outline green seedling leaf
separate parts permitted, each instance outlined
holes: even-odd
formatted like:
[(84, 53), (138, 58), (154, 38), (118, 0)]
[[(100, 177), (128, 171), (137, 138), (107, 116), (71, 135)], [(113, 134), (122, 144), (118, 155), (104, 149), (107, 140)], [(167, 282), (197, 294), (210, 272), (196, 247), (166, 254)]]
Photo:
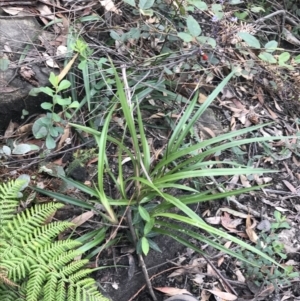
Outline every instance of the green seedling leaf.
[(8, 156), (12, 155), (11, 154), (11, 148), (6, 145), (5, 144), (2, 148), (1, 153), (4, 152), (2, 153)]
[(150, 9), (153, 5), (154, 4), (154, 0), (140, 0), (139, 3), (139, 7), (141, 10), (145, 10)]
[(149, 17), (153, 16), (153, 12), (154, 13), (152, 9), (150, 9), (144, 10), (140, 9), (140, 13), (145, 16), (149, 16)]
[(223, 9), (221, 4), (212, 4), (211, 8), (215, 17), (219, 20), (221, 20), (223, 18), (224, 14)]
[(46, 147), (49, 149), (54, 149), (56, 145), (56, 144), (55, 140), (51, 137), (52, 136), (48, 134), (46, 138)]
[(248, 16), (248, 12), (246, 11), (240, 13), (238, 12), (236, 12), (234, 13), (235, 17), (236, 17), (240, 20), (246, 20), (244, 19)]
[(121, 41), (122, 39), (120, 35), (116, 32), (114, 30), (110, 30), (110, 37), (115, 40), (117, 41)]
[(129, 39), (133, 39), (136, 40), (140, 38), (140, 36), (141, 32), (139, 28), (132, 28), (128, 33), (128, 37)]
[(277, 61), (272, 54), (271, 54), (267, 52), (261, 52), (258, 56), (260, 59), (264, 61), (272, 64), (277, 63)]
[(208, 10), (208, 6), (207, 5), (204, 1), (195, 0), (191, 0), (187, 2), (191, 5), (194, 5), (196, 7), (200, 10)]
[(257, 7), (251, 7), (250, 10), (255, 13), (258, 13), (262, 11), (263, 12), (265, 12), (264, 8), (259, 6)]
[(39, 91), (42, 92), (52, 97), (54, 96), (54, 90), (53, 90), (49, 87), (41, 87), (37, 89), (41, 90)]
[(275, 219), (277, 222), (281, 222), (281, 213), (280, 212), (276, 210), (275, 212), (274, 210), (274, 215)]
[(149, 251), (149, 247), (150, 249), (149, 243), (146, 237), (142, 237), (141, 242), (141, 247), (144, 254), (147, 255)]
[(40, 88), (32, 88), (29, 93), (30, 96), (34, 96), (34, 97), (38, 95), (41, 91)]
[[(48, 134), (47, 123), (45, 123), (49, 121), (50, 120), (46, 117), (42, 117), (35, 121), (32, 128), (33, 135), (34, 135), (36, 139), (44, 138)], [(51, 124), (51, 119), (50, 122)]]
[(61, 90), (65, 90), (71, 86), (71, 82), (67, 80), (62, 80), (59, 85), (57, 91), (58, 92), (63, 91)]
[(19, 191), (23, 191), (24, 189), (28, 187), (29, 184), (31, 179), (29, 175), (25, 174), (20, 175), (17, 179), (17, 180), (21, 180), (24, 184), (20, 187)]
[(199, 41), (202, 44), (206, 44), (210, 45), (213, 49), (216, 47), (216, 40), (210, 37), (202, 36), (200, 36), (196, 38), (198, 42)]
[(200, 35), (202, 31), (200, 26), (198, 22), (197, 22), (191, 15), (187, 17), (186, 21), (188, 30), (190, 34), (194, 37), (196, 37)]
[(13, 149), (12, 154), (19, 155), (23, 155), (31, 151), (31, 148), (29, 144), (19, 144)]
[(73, 101), (69, 106), (68, 108), (78, 108), (80, 105), (78, 101)]
[(59, 133), (56, 127), (50, 127), (49, 130), (49, 134), (53, 137), (57, 137)]
[(273, 52), (277, 49), (278, 45), (278, 42), (274, 40), (270, 41), (265, 45), (265, 51), (272, 53)]
[(300, 55), (298, 55), (294, 58), (294, 62), (298, 64), (300, 63)]
[(51, 110), (53, 105), (52, 103), (45, 102), (41, 104), (41, 107), (46, 110)]
[(67, 98), (61, 98), (60, 96), (56, 98), (56, 100), (57, 104), (61, 105), (63, 107), (67, 106), (71, 104), (71, 97)]
[(256, 39), (253, 35), (246, 32), (240, 32), (239, 31), (238, 36), (242, 39), (251, 47), (259, 49), (261, 48), (260, 43), (257, 38)]
[(134, 7), (136, 6), (135, 1), (133, 0), (124, 0), (124, 2)]
[(57, 114), (56, 113), (52, 113), (51, 118), (52, 118), (54, 122), (60, 122), (61, 121), (61, 117)]
[(278, 60), (279, 64), (283, 64), (289, 60), (290, 58), (290, 54), (288, 52), (284, 52), (280, 54), (278, 58)]
[(187, 43), (192, 41), (193, 39), (193, 38), (190, 34), (182, 32), (180, 32), (179, 34), (178, 32), (178, 37), (182, 39), (183, 41)]
[(142, 219), (148, 222), (149, 220), (150, 222), (150, 216), (146, 209), (144, 207), (140, 206), (139, 205), (138, 209), (140, 216), (141, 214)]
[(57, 76), (52, 72), (51, 71), (49, 79), (50, 83), (54, 86), (53, 87), (57, 88), (59, 83), (59, 79), (58, 76)]

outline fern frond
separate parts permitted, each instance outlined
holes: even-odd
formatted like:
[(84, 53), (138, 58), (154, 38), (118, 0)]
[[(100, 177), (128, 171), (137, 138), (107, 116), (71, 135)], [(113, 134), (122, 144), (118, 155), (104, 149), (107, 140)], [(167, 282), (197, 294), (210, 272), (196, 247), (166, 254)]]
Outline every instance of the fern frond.
[(9, 279), (8, 276), (7, 268), (5, 267), (0, 267), (0, 283), (3, 283), (7, 285), (8, 286), (18, 286), (18, 285)]
[(21, 213), (16, 215), (7, 225), (3, 230), (3, 237), (7, 239), (15, 238), (20, 241), (28, 234), (33, 233), (35, 229), (42, 226), (47, 218), (56, 212), (57, 209), (62, 208), (63, 205), (58, 203), (47, 203), (45, 204), (37, 205), (29, 209), (28, 209)]
[(25, 299), (25, 292), (24, 287), (13, 288), (0, 283), (0, 300), (11, 301), (24, 301)]
[(75, 283), (79, 282), (79, 280), (83, 279), (81, 278), (86, 278), (86, 276), (92, 273), (92, 270), (90, 269), (82, 269), (84, 270), (80, 270), (75, 273), (74, 271), (73, 274), (69, 277), (70, 281), (74, 282)]
[(27, 291), (27, 296), (26, 301), (37, 301), (39, 295), (42, 290), (45, 283), (46, 277), (48, 271), (48, 267), (47, 266), (39, 265), (40, 266), (36, 266), (32, 267), (30, 274), (29, 280), (28, 280), (26, 289)]
[(1, 235), (3, 229), (4, 229), (7, 222), (11, 220), (14, 215), (16, 208), (18, 204), (17, 198), (20, 190), (24, 183), (24, 181), (18, 180), (14, 181), (11, 181), (7, 183), (3, 183), (0, 187), (0, 233)]
[(26, 245), (31, 246), (35, 246), (36, 248), (41, 247), (51, 242), (53, 238), (54, 238), (60, 233), (73, 226), (75, 225), (69, 222), (54, 222), (49, 224), (48, 224), (38, 228), (34, 229), (34, 232), (26, 235), (21, 241), (22, 245), (26, 248)]
[[(67, 290), (67, 286), (64, 280), (60, 279), (58, 283), (56, 292), (55, 296), (55, 300), (66, 300)], [(45, 292), (45, 295), (47, 295), (47, 292)]]
[(29, 256), (24, 255), (19, 257), (3, 260), (1, 260), (1, 265), (6, 268), (7, 268), (8, 272), (8, 277), (14, 281), (17, 282), (22, 279), (26, 277), (29, 273), (32, 263), (32, 258)]
[(52, 203), (37, 205), (18, 214), (16, 210), (18, 203), (16, 200), (20, 189), (23, 185), (23, 181), (16, 181), (0, 185), (0, 301), (105, 301), (109, 300), (102, 296), (98, 290), (94, 279), (90, 278), (86, 278), (93, 270), (83, 268), (89, 260), (82, 260), (74, 261), (75, 257), (83, 252), (75, 249), (82, 243), (70, 239), (59, 241), (53, 241), (59, 233), (74, 225), (68, 222), (60, 222), (46, 223), (47, 218), (55, 213), (55, 211), (63, 206), (62, 204)]
[[(61, 273), (65, 276), (63, 277), (68, 277), (73, 274), (77, 271), (84, 267), (89, 261), (87, 259), (85, 260), (81, 260), (75, 261), (71, 263), (67, 266), (62, 268), (61, 271)], [(89, 270), (87, 270), (91, 272), (87, 273), (88, 274), (92, 272)], [(72, 278), (71, 280), (74, 282), (74, 281)]]
[(67, 297), (67, 301), (76, 301), (76, 287), (73, 285), (69, 285), (68, 290)]
[[(55, 297), (58, 287), (57, 288), (58, 281), (57, 276), (53, 273), (51, 273), (48, 278), (45, 286), (44, 287), (44, 296), (47, 301), (56, 301), (56, 295)], [(61, 300), (63, 299), (59, 299), (57, 300)]]
[(68, 250), (73, 249), (81, 245), (81, 243), (77, 241), (67, 239), (67, 240), (53, 242), (46, 245), (36, 250), (36, 253), (39, 258), (48, 261), (48, 264), (52, 264), (58, 266), (64, 265), (69, 262), (77, 256), (81, 254), (81, 252), (76, 250), (72, 250), (71, 252), (65, 252)]

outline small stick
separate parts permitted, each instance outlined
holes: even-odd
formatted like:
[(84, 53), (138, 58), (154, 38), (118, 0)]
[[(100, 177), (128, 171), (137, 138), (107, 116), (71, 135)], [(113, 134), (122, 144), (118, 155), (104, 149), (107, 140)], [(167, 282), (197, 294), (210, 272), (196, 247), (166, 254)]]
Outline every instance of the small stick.
[[(157, 299), (154, 292), (150, 281), (148, 272), (142, 255), (140, 254), (136, 254), (138, 255), (139, 263), (143, 272), (145, 279), (147, 287), (151, 296), (154, 301), (157, 301)], [(134, 228), (132, 224), (131, 211), (131, 209), (129, 208), (126, 215), (127, 219), (127, 223), (128, 223), (133, 240), (133, 241), (135, 245), (137, 244), (137, 240)]]

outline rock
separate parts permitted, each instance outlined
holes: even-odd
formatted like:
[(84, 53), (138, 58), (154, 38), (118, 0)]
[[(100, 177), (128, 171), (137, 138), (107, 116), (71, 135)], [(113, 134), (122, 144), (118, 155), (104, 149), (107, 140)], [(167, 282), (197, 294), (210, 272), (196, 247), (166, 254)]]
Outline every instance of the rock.
[[(40, 55), (37, 50), (38, 45), (37, 38), (42, 33), (42, 29), (34, 17), (24, 16), (19, 15), (15, 17), (0, 15), (0, 107), (0, 131), (5, 130), (10, 121), (18, 121), (22, 115), (23, 108), (28, 111), (30, 115), (41, 111), (40, 103), (47, 101), (47, 97), (42, 94), (37, 97), (33, 97), (28, 95), (31, 89), (38, 86), (47, 86), (50, 71), (40, 59)], [(21, 55), (25, 56), (20, 60)]]

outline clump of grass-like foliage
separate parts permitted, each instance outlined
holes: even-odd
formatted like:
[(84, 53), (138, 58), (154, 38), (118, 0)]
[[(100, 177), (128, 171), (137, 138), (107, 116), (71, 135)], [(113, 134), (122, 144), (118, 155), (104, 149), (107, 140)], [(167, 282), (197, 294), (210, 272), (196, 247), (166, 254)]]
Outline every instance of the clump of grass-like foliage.
[[(234, 163), (222, 162), (227, 168), (219, 168), (215, 165), (221, 162), (204, 160), (209, 155), (235, 147), (254, 142), (265, 141), (269, 139), (280, 139), (265, 137), (244, 139), (233, 141), (232, 139), (264, 127), (260, 125), (224, 134), (186, 147), (182, 147), (194, 124), (204, 111), (224, 87), (234, 74), (234, 71), (228, 75), (211, 94), (202, 106), (197, 106), (197, 94), (187, 106), (185, 111), (178, 123), (174, 128), (164, 152), (159, 160), (152, 162), (150, 148), (146, 138), (143, 121), (138, 102), (131, 103), (124, 91), (124, 87), (115, 69), (116, 88), (118, 89), (114, 99), (120, 103), (132, 143), (132, 149), (128, 149), (124, 142), (108, 135), (109, 124), (116, 106), (112, 107), (107, 115), (101, 132), (89, 127), (77, 124), (70, 124), (80, 131), (84, 131), (94, 136), (99, 148), (98, 159), (98, 183), (96, 187), (92, 188), (70, 179), (63, 179), (94, 198), (106, 209), (103, 217), (113, 224), (117, 224), (119, 220), (117, 213), (119, 207), (129, 207), (135, 214), (136, 237), (138, 253), (147, 254), (150, 248), (159, 249), (151, 239), (155, 234), (168, 235), (185, 245), (199, 252), (203, 252), (182, 237), (187, 235), (207, 244), (249, 264), (254, 264), (240, 254), (234, 252), (215, 242), (214, 237), (230, 240), (243, 248), (252, 252), (277, 264), (275, 260), (269, 257), (265, 253), (237, 238), (209, 225), (187, 205), (219, 199), (243, 193), (255, 189), (255, 187), (240, 189), (227, 192), (211, 194), (206, 191), (200, 191), (178, 183), (181, 180), (196, 178), (255, 174), (275, 171), (256, 168), (247, 167)], [(111, 174), (105, 150), (108, 142), (118, 146), (119, 160), (118, 176)], [(92, 205), (62, 194), (36, 189), (39, 191), (62, 201), (91, 209)], [(104, 184), (104, 174), (108, 171), (120, 195), (120, 199), (113, 199), (105, 193)], [(124, 178), (122, 159), (123, 155), (129, 158), (133, 166), (133, 176), (129, 179)], [(169, 188), (177, 189), (185, 192), (179, 196), (167, 192)], [(179, 222), (192, 226), (184, 230), (177, 223)], [(171, 213), (172, 207), (177, 207), (182, 214)], [(158, 198), (162, 201), (158, 204), (152, 201)], [(199, 234), (199, 229), (207, 233), (208, 235)], [(195, 150), (203, 150), (195, 155)], [(135, 189), (126, 189), (130, 186)], [(136, 120), (132, 117), (136, 115)]]

